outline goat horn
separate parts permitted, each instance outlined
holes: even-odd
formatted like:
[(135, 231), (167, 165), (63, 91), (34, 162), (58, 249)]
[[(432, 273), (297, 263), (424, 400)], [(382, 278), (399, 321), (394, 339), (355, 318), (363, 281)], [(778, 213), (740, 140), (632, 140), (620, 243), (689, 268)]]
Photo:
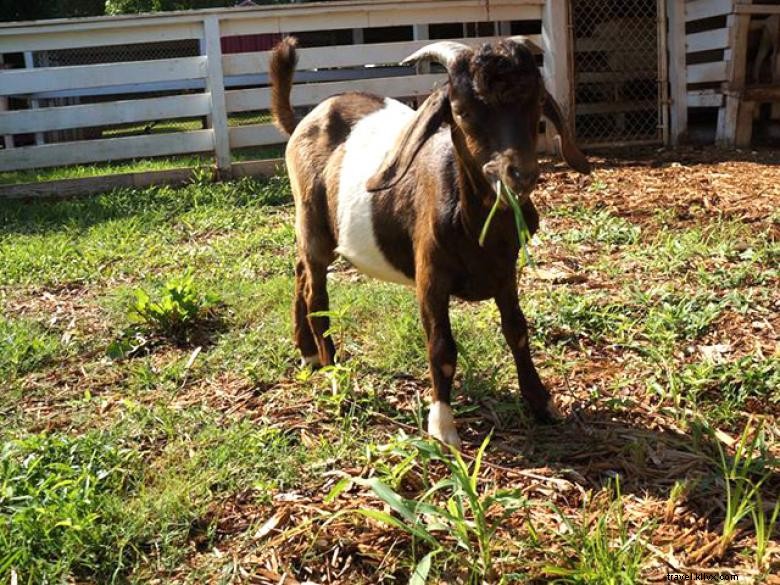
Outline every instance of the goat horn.
[(449, 70), (460, 55), (473, 53), (473, 49), (467, 45), (461, 43), (450, 41), (440, 41), (425, 46), (420, 49), (402, 61), (400, 65), (408, 65), (421, 62), (432, 61), (437, 62), (443, 65)]
[(520, 35), (518, 36), (514, 36), (508, 37), (508, 40), (515, 42), (517, 44), (525, 46), (531, 53), (535, 55), (539, 55), (543, 54), (542, 48), (534, 42), (530, 40), (527, 36)]

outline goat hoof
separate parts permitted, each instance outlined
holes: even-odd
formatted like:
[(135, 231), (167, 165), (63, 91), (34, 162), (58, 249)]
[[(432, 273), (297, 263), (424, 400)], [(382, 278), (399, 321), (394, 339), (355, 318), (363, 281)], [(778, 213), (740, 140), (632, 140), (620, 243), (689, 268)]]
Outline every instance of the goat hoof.
[(544, 424), (556, 424), (562, 422), (565, 417), (557, 406), (552, 398), (549, 398), (544, 408), (535, 413), (537, 421)]
[(301, 362), (301, 366), (304, 367), (308, 366), (314, 369), (319, 369), (322, 365), (321, 361), (318, 355), (315, 354), (310, 356), (303, 356)]
[(432, 404), (430, 409), (428, 421), (428, 433), (443, 443), (459, 450), (461, 449), (461, 441), (458, 434), (453, 414), (450, 406), (444, 402), (438, 401)]

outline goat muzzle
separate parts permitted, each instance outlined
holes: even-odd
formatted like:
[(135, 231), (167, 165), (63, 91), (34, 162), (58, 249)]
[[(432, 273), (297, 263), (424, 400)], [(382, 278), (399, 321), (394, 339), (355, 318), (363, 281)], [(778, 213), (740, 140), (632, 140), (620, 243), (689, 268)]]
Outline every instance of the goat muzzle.
[(501, 207), (505, 207), (509, 204), (502, 199), (507, 196), (514, 196), (520, 205), (525, 204), (530, 198), (532, 192), (535, 187), (539, 177), (538, 167), (528, 171), (521, 166), (506, 162), (501, 162), (497, 160), (493, 160), (483, 165), (482, 170), (489, 184), (495, 189), (495, 185), (499, 181), (505, 185), (512, 194), (507, 194), (507, 190), (503, 190)]

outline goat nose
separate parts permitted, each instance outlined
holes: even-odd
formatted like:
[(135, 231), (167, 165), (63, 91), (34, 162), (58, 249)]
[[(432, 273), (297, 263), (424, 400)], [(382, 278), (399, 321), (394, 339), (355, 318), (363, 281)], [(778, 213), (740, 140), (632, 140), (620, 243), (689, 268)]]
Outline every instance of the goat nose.
[(507, 173), (511, 179), (519, 182), (523, 182), (525, 177), (523, 172), (520, 168), (513, 165), (509, 165), (507, 169)]
[(529, 189), (533, 187), (538, 179), (538, 171), (525, 172), (521, 167), (513, 165), (509, 165), (506, 170), (507, 177), (512, 182), (523, 189)]

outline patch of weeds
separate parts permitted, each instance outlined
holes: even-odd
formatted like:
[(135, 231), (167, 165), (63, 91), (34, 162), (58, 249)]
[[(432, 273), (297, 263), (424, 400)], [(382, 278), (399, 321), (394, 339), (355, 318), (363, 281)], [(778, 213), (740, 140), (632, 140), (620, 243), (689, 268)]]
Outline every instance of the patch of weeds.
[[(409, 441), (413, 451), (424, 466), (434, 463), (444, 466), (448, 474), (415, 499), (406, 498), (376, 477), (371, 479), (353, 478), (339, 482), (329, 496), (331, 500), (352, 483), (369, 488), (395, 515), (372, 508), (360, 508), (357, 513), (406, 532), (412, 537), (412, 567), (410, 583), (424, 584), (433, 568), (443, 575), (465, 575), (466, 582), (475, 584), (498, 577), (496, 562), (498, 531), (509, 516), (527, 507), (527, 502), (520, 490), (514, 489), (487, 492), (480, 488), (479, 481), (483, 457), (490, 440), (490, 435), (482, 443), (471, 465), (466, 462), (458, 451), (450, 450), (447, 454), (438, 442), (418, 439)], [(346, 510), (343, 514), (355, 512)]]
[(763, 253), (756, 255), (755, 249), (761, 248), (762, 236), (752, 232), (748, 225), (738, 222), (718, 222), (706, 226), (681, 230), (673, 229), (664, 223), (656, 234), (633, 254), (636, 260), (643, 265), (645, 269), (655, 271), (666, 275), (689, 270), (700, 261), (716, 259), (720, 261), (765, 257)]
[(669, 291), (663, 291), (651, 290), (646, 292), (637, 290), (634, 294), (637, 304), (649, 307), (644, 323), (644, 333), (651, 341), (665, 343), (672, 342), (676, 340), (695, 340), (706, 332), (711, 324), (720, 314), (726, 304), (722, 298), (718, 298), (709, 293), (695, 296), (685, 295)]
[(645, 524), (636, 533), (631, 534), (624, 518), (623, 504), (619, 480), (614, 483), (615, 498), (606, 510), (595, 510), (591, 512), (584, 506), (580, 525), (574, 523), (561, 511), (553, 505), (565, 529), (562, 535), (567, 544), (572, 558), (565, 559), (560, 565), (544, 567), (546, 574), (554, 578), (554, 582), (576, 585), (631, 585), (640, 582), (641, 569), (646, 557), (646, 550), (640, 539), (643, 533), (650, 529), (650, 524)]
[(776, 524), (780, 510), (780, 500), (776, 501), (774, 506), (769, 512), (765, 512), (763, 499), (759, 489), (755, 495), (755, 504), (751, 510), (751, 515), (756, 536), (755, 561), (757, 570), (761, 572), (768, 569), (769, 561), (769, 552), (768, 547), (774, 533)]
[(580, 294), (567, 287), (554, 289), (551, 294), (537, 299), (528, 305), (530, 318), (535, 336), (541, 337), (545, 344), (551, 342), (576, 343), (578, 339), (589, 338), (596, 343), (608, 339), (613, 343), (629, 343), (634, 335), (633, 328), (637, 320), (631, 313), (631, 306), (605, 295), (589, 293)]
[[(695, 406), (701, 407), (706, 406), (706, 415), (710, 421), (734, 424), (736, 411), (745, 408), (750, 400), (759, 400), (763, 404), (769, 403), (775, 405), (780, 404), (780, 358), (773, 356), (768, 357), (752, 354), (727, 361), (715, 362), (708, 360), (692, 362), (677, 368), (668, 358), (659, 362), (663, 369), (663, 378), (655, 377), (649, 381), (650, 388), (665, 395), (667, 390), (672, 395), (688, 401)], [(659, 357), (651, 355), (655, 360)]]
[(128, 312), (128, 316), (131, 324), (108, 348), (107, 353), (113, 359), (119, 359), (136, 353), (154, 339), (168, 340), (178, 345), (197, 343), (203, 344), (208, 341), (207, 328), (213, 329), (219, 325), (218, 312), (220, 305), (219, 297), (212, 293), (201, 293), (194, 284), (192, 274), (188, 273), (183, 276), (169, 279), (158, 291), (151, 294), (142, 288), (134, 291), (135, 299)]
[(58, 582), (68, 576), (93, 576), (104, 582), (111, 580), (122, 566), (126, 544), (122, 531), (121, 512), (122, 498), (133, 491), (139, 460), (136, 453), (119, 445), (115, 439), (105, 433), (92, 433), (81, 437), (61, 435), (34, 435), (7, 441), (0, 452), (0, 580), (6, 581), (12, 570), (16, 572), (20, 581), (29, 583)]
[(25, 320), (10, 320), (0, 317), (0, 379), (6, 379), (11, 380), (26, 373), (34, 371), (54, 358), (59, 352), (61, 348), (60, 336), (53, 333), (37, 322)]
[(723, 290), (734, 289), (752, 286), (760, 286), (769, 284), (778, 277), (777, 269), (764, 267), (751, 262), (743, 262), (736, 264), (716, 267), (701, 265), (697, 267), (697, 277), (700, 283), (707, 287)]
[(608, 210), (602, 209), (598, 210), (592, 210), (579, 216), (575, 226), (563, 232), (563, 240), (569, 243), (591, 243), (596, 242), (615, 246), (632, 245), (639, 241), (642, 229), (621, 217), (612, 215)]
[[(748, 514), (753, 514), (756, 522), (756, 512), (760, 513), (763, 521), (760, 490), (762, 485), (771, 475), (771, 471), (766, 468), (767, 449), (765, 433), (763, 431), (763, 423), (759, 422), (755, 429), (749, 422), (745, 427), (736, 446), (733, 457), (728, 459), (719, 441), (714, 441), (718, 447), (719, 459), (725, 490), (725, 515), (721, 537), (717, 552), (718, 558), (723, 556), (736, 535), (738, 525)], [(755, 525), (765, 531), (761, 538), (766, 538), (765, 526), (760, 519)], [(763, 561), (763, 556), (757, 560)]]

